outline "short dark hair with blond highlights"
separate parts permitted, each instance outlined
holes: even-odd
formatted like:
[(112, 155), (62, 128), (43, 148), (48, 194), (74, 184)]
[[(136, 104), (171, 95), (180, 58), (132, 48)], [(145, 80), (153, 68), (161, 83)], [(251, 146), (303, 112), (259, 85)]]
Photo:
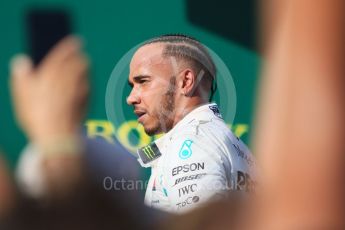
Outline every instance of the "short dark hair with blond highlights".
[(203, 80), (210, 83), (211, 86), (210, 89), (211, 94), (210, 99), (211, 102), (213, 96), (216, 89), (216, 84), (214, 84), (216, 81), (216, 67), (210, 55), (204, 45), (200, 42), (194, 38), (183, 34), (167, 34), (157, 37), (153, 38), (145, 42), (144, 42), (142, 46), (155, 43), (164, 43), (165, 45), (163, 52), (163, 57), (174, 57), (178, 59), (181, 59), (191, 64), (191, 67), (195, 70), (197, 74), (202, 70), (204, 71)]

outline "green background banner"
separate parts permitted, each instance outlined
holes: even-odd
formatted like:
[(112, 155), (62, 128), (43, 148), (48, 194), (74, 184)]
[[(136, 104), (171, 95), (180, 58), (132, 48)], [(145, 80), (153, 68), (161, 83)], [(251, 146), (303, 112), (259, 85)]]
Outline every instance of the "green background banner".
[[(116, 136), (124, 144), (132, 147), (149, 142), (151, 139), (140, 132), (134, 131), (136, 124), (133, 117), (128, 116), (128, 121), (116, 126), (107, 120), (105, 108), (105, 94), (108, 80), (116, 64), (125, 53), (137, 44), (152, 37), (169, 33), (183, 33), (194, 37), (198, 39), (219, 55), (231, 72), (236, 89), (237, 101), (236, 115), (232, 128), (247, 144), (250, 140), (251, 122), (255, 98), (255, 91), (260, 59), (255, 48), (255, 34), (256, 22), (254, 1), (206, 1), (182, 0), (160, 1), (156, 0), (146, 1), (130, 1), (52, 0), (29, 0), (13, 1), (5, 0), (0, 2), (0, 26), (1, 30), (0, 55), (0, 104), (1, 108), (0, 119), (0, 147), (5, 154), (11, 165), (14, 166), (21, 150), (26, 143), (26, 139), (15, 123), (8, 84), (8, 63), (13, 54), (25, 52), (28, 47), (25, 14), (29, 9), (38, 8), (61, 8), (70, 13), (75, 33), (83, 38), (86, 51), (91, 59), (92, 67), (90, 79), (91, 83), (91, 94), (88, 113), (84, 126), (88, 134), (93, 137), (100, 136), (112, 142)], [(131, 132), (135, 132), (141, 137), (142, 143), (133, 143), (130, 139)]]

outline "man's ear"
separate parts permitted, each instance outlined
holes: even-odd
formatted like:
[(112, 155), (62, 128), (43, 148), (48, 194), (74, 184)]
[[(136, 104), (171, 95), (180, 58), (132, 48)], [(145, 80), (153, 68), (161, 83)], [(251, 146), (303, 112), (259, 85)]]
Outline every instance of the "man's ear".
[(197, 76), (196, 76), (194, 71), (190, 69), (185, 69), (181, 74), (181, 86), (182, 94), (186, 96), (192, 96), (194, 93), (195, 89), (197, 86), (196, 84), (197, 80)]

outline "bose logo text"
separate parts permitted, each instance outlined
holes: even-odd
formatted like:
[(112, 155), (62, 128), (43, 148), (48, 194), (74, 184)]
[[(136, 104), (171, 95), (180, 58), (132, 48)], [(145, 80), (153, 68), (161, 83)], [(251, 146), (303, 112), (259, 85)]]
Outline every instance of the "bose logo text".
[(182, 182), (190, 180), (196, 180), (201, 178), (207, 174), (205, 173), (201, 173), (203, 174), (197, 174), (186, 176), (176, 179), (175, 184), (172, 186), (174, 186)]

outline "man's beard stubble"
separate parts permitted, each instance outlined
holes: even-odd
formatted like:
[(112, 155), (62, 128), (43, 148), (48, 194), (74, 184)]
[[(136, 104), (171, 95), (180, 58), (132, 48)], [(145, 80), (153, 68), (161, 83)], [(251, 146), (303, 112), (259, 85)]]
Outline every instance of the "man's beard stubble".
[(153, 116), (157, 119), (155, 124), (154, 127), (149, 128), (145, 128), (145, 132), (149, 135), (153, 135), (161, 133), (165, 133), (172, 129), (174, 123), (175, 105), (176, 83), (176, 78), (177, 77), (173, 76), (169, 79), (169, 84), (168, 89), (164, 95), (162, 97), (161, 101), (160, 106), (156, 111), (155, 115)]

